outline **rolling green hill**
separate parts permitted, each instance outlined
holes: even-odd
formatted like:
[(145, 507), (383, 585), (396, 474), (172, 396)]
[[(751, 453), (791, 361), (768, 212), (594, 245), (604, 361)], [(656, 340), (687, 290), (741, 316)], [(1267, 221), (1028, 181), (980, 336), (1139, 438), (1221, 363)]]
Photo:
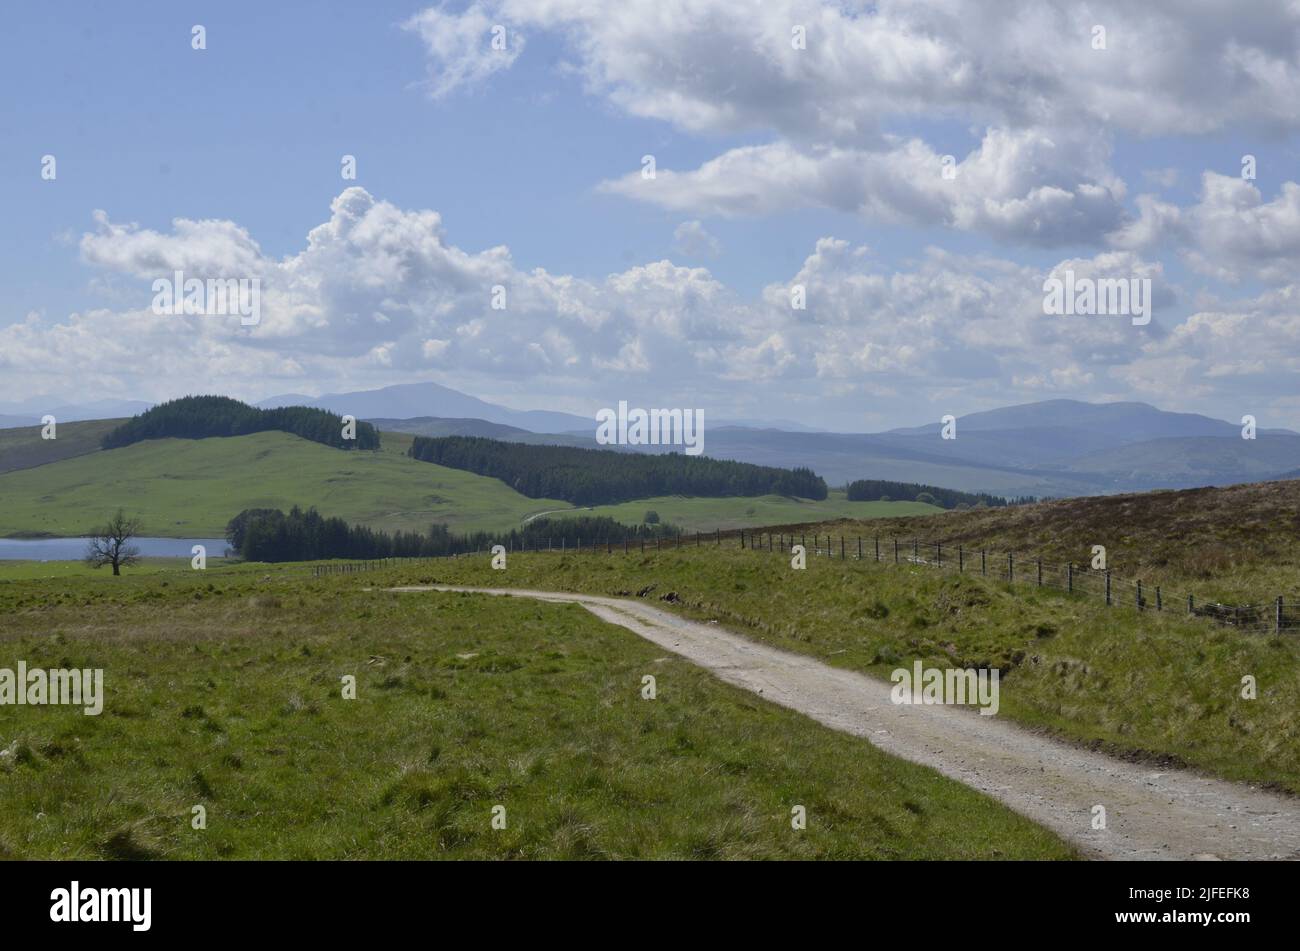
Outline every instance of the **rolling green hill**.
[(99, 451), (102, 437), (122, 423), (120, 419), (58, 423), (56, 429), (56, 438), (52, 440), (41, 439), (42, 426), (34, 426), (0, 429), (0, 473), (39, 466)]
[(387, 530), (422, 528), (437, 520), (457, 529), (508, 529), (533, 512), (569, 507), (563, 501), (525, 498), (497, 480), (410, 459), (403, 455), (412, 437), (386, 434), (380, 452), (344, 452), (280, 432), (263, 432), (240, 437), (152, 440), (0, 475), (0, 536), (31, 534), (66, 536), (84, 534), (119, 506), (142, 518), (145, 534), (169, 537), (219, 537), (229, 519), (246, 507), (317, 506), (326, 513)]
[(527, 498), (497, 479), (411, 459), (406, 454), (415, 437), (407, 433), (383, 432), (381, 451), (345, 453), (283, 432), (263, 432), (244, 436), (149, 440), (114, 450), (97, 450), (95, 441), (117, 421), (61, 424), (58, 441), (40, 441), (38, 429), (0, 431), (0, 458), (22, 459), (27, 467), (0, 473), (0, 537), (84, 535), (119, 506), (143, 518), (144, 534), (167, 537), (220, 537), (228, 520), (244, 508), (316, 506), (322, 513), (387, 531), (426, 530), (431, 522), (445, 523), (454, 532), (509, 530), (542, 513), (607, 515), (627, 524), (639, 524), (648, 509), (689, 532), (753, 527), (780, 523), (925, 515), (943, 511), (933, 506), (912, 502), (849, 502), (839, 489), (822, 502), (776, 496), (716, 498), (660, 497), (579, 510), (562, 500)]

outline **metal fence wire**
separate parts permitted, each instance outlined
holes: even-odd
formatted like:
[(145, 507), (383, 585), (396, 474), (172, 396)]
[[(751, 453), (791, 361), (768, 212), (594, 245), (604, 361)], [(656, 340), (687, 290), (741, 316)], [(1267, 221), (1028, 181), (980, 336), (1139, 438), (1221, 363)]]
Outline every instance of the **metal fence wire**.
[(1107, 606), (1120, 606), (1142, 611), (1179, 612), (1208, 619), (1253, 633), (1271, 634), (1300, 629), (1300, 597), (1281, 595), (1266, 603), (1227, 604), (1113, 574), (1109, 569), (1093, 569), (1087, 564), (1045, 562), (1041, 557), (913, 537), (851, 537), (814, 534), (810, 536), (740, 532), (742, 547), (785, 552), (795, 544), (804, 544), (809, 557), (852, 558), (913, 565), (961, 573), (972, 573), (1009, 583), (1051, 588), (1061, 592), (1104, 601)]
[[(1036, 556), (913, 537), (775, 533), (738, 530), (614, 540), (556, 536), (529, 548), (512, 548), (507, 550), (562, 553), (623, 554), (735, 543), (741, 549), (789, 554), (796, 543), (803, 546), (809, 558), (874, 561), (980, 575), (1006, 583), (1050, 588), (1065, 593), (1139, 611), (1178, 612), (1207, 619), (1252, 633), (1271, 634), (1300, 630), (1300, 596), (1279, 595), (1268, 603), (1226, 604), (1114, 574), (1108, 569), (1094, 569), (1085, 564), (1047, 562)], [(441, 560), (437, 558), (390, 558), (315, 565), (313, 577), (360, 572)], [(464, 557), (487, 552), (461, 552), (440, 557)]]

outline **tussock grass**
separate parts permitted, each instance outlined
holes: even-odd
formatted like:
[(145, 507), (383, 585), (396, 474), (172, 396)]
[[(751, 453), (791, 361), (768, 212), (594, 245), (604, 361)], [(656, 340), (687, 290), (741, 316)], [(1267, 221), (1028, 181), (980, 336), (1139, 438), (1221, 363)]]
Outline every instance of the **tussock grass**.
[[(246, 566), (180, 574), (14, 581), (0, 586), (0, 665), (103, 667), (106, 709), (98, 718), (60, 707), (0, 707), (0, 856), (12, 858), (564, 858), (1068, 858), (1074, 853), (1056, 837), (974, 791), (740, 691), (581, 609), (475, 595), (404, 595), (362, 590), (382, 573), (314, 579), (291, 570)], [(808, 830), (791, 830), (790, 808), (799, 803), (808, 809)], [(358, 700), (342, 700), (340, 677), (356, 676)], [(640, 698), (644, 674), (657, 677), (658, 699)], [(206, 806), (208, 829), (190, 828), (194, 805)], [(490, 828), (491, 808), (506, 806), (507, 829)], [(682, 571), (684, 561), (663, 561), (664, 570)]]
[[(717, 620), (768, 644), (818, 657), (830, 664), (881, 675), (920, 659), (929, 666), (996, 667), (1001, 671), (1001, 716), (1119, 756), (1159, 764), (1186, 765), (1228, 778), (1300, 791), (1300, 637), (1254, 635), (1179, 614), (1113, 608), (1076, 596), (923, 567), (809, 557), (807, 570), (791, 570), (788, 555), (707, 546), (642, 554), (513, 554), (505, 572), (491, 570), (486, 557), (435, 562), (394, 573), (404, 582), (433, 582), (545, 588), (645, 598), (697, 618)], [(1256, 677), (1258, 699), (1241, 698), (1243, 676)]]

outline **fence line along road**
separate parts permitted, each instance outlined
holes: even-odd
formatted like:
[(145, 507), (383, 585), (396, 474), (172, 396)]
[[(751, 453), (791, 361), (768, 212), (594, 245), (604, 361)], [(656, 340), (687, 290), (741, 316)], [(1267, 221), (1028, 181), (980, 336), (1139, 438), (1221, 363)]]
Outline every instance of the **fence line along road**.
[[(706, 546), (721, 547), (728, 541), (737, 542), (740, 549), (786, 553), (796, 544), (803, 545), (809, 557), (838, 558), (920, 566), (959, 573), (973, 573), (1014, 584), (1051, 588), (1066, 593), (1103, 600), (1107, 606), (1125, 606), (1141, 611), (1175, 611), (1201, 617), (1254, 633), (1276, 633), (1300, 629), (1300, 597), (1281, 595), (1266, 604), (1227, 604), (1113, 575), (1109, 569), (1095, 570), (1085, 565), (1051, 563), (1034, 556), (923, 539), (873, 536), (814, 535), (800, 535), (742, 530), (695, 533), (693, 537), (680, 534), (604, 540), (548, 536), (545, 546), (507, 546), (508, 551), (623, 554)], [(419, 558), (388, 558), (313, 566), (313, 577), (360, 572), (442, 558), (485, 554), (482, 550)]]

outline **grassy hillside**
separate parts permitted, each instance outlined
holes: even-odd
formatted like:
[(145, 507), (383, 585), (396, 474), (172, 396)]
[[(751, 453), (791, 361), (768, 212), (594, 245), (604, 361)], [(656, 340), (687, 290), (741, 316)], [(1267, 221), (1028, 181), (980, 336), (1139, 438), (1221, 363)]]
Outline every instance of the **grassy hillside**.
[[(385, 573), (384, 581), (512, 586), (649, 598), (701, 620), (716, 620), (772, 646), (814, 656), (830, 664), (883, 676), (920, 658), (927, 666), (996, 667), (1002, 671), (1000, 715), (1121, 756), (1157, 764), (1188, 765), (1233, 779), (1272, 784), (1300, 794), (1300, 677), (1300, 638), (1252, 635), (1181, 614), (1109, 609), (1094, 600), (915, 566), (810, 557), (806, 570), (792, 570), (788, 555), (739, 549), (729, 545), (631, 554), (515, 553), (504, 571), (491, 570), (487, 557), (438, 560)], [(1241, 678), (1248, 673), (1258, 680), (1258, 699), (1241, 698)]]
[[(96, 718), (67, 707), (0, 706), (0, 858), (63, 859), (793, 858), (880, 859), (1068, 858), (1074, 853), (1054, 836), (969, 788), (741, 691), (576, 606), (549, 605), (472, 595), (402, 595), (363, 590), (352, 576), (321, 580), (261, 568), (0, 585), (0, 665), (103, 667), (106, 708)], [(792, 831), (789, 812), (796, 803), (807, 808), (808, 829)], [(657, 677), (658, 699), (641, 699), (641, 677)], [(356, 676), (356, 700), (342, 699), (340, 678)], [(206, 809), (206, 830), (190, 826), (195, 805)], [(506, 829), (489, 824), (496, 804), (506, 808)]]
[(409, 459), (403, 455), (411, 437), (384, 435), (384, 448), (377, 452), (344, 452), (277, 431), (226, 438), (152, 440), (0, 476), (0, 536), (35, 532), (62, 536), (83, 534), (120, 506), (142, 518), (146, 534), (161, 536), (221, 536), (229, 519), (246, 507), (318, 506), (323, 512), (387, 530), (425, 528), (434, 520), (445, 522), (455, 530), (470, 528), (509, 529), (531, 512), (568, 507), (563, 501), (527, 499), (496, 480)]
[(124, 421), (120, 419), (59, 423), (56, 428), (56, 439), (41, 439), (41, 426), (0, 429), (0, 473), (39, 466), (99, 451), (101, 439)]
[(1300, 593), (1300, 481), (1292, 480), (1150, 493), (1069, 499), (1008, 508), (953, 511), (929, 517), (842, 524), (832, 528), (835, 532), (929, 537), (967, 545), (1038, 554), (1048, 560), (1084, 564), (1090, 560), (1092, 545), (1105, 545), (1111, 572), (1155, 584), (1178, 584), (1210, 597), (1270, 600), (1280, 593)]
[(1255, 440), (1244, 440), (1236, 433), (1229, 437), (1185, 437), (1156, 439), (1137, 444), (1095, 451), (1070, 460), (1072, 470), (1105, 473), (1130, 488), (1136, 484), (1148, 486), (1180, 486), (1217, 482), (1223, 484), (1272, 478), (1300, 462), (1300, 435), (1259, 435)]
[(1013, 464), (1004, 459), (995, 466), (963, 459), (957, 451), (963, 440), (943, 440), (936, 438), (923, 444), (925, 448), (898, 445), (891, 437), (826, 433), (795, 433), (722, 427), (708, 431), (704, 452), (711, 457), (742, 460), (756, 464), (782, 467), (809, 466), (831, 485), (843, 485), (860, 478), (930, 484), (969, 492), (985, 492), (1006, 496), (1059, 496), (1105, 491), (1107, 480), (1051, 471), (1005, 468)]
[(407, 458), (415, 435), (384, 431), (380, 452), (341, 453), (285, 433), (271, 432), (228, 438), (150, 440), (115, 450), (98, 451), (97, 440), (115, 421), (60, 425), (58, 441), (40, 441), (38, 430), (0, 431), (0, 460), (12, 459), (41, 468), (0, 473), (0, 495), (7, 503), (0, 512), (0, 535), (83, 535), (120, 505), (143, 516), (146, 534), (172, 537), (221, 535), (228, 520), (243, 508), (315, 505), (325, 514), (387, 530), (425, 530), (432, 521), (445, 522), (453, 531), (506, 530), (542, 512), (608, 515), (629, 524), (639, 524), (648, 508), (658, 512), (662, 520), (696, 531), (750, 527), (782, 522), (912, 515), (941, 511), (933, 506), (911, 502), (848, 502), (838, 489), (822, 502), (767, 495), (753, 498), (657, 498), (577, 511), (562, 500), (525, 498), (498, 480)]
[[(870, 519), (939, 513), (943, 509), (926, 503), (910, 502), (848, 501), (843, 490), (831, 490), (827, 500), (816, 501), (770, 495), (751, 498), (715, 498), (661, 497), (618, 504), (570, 510), (572, 514), (605, 515), (627, 524), (639, 524), (648, 510), (656, 511), (662, 521), (677, 525), (689, 532), (737, 529), (790, 522), (841, 519)], [(566, 513), (560, 512), (551, 517), (564, 517)]]

